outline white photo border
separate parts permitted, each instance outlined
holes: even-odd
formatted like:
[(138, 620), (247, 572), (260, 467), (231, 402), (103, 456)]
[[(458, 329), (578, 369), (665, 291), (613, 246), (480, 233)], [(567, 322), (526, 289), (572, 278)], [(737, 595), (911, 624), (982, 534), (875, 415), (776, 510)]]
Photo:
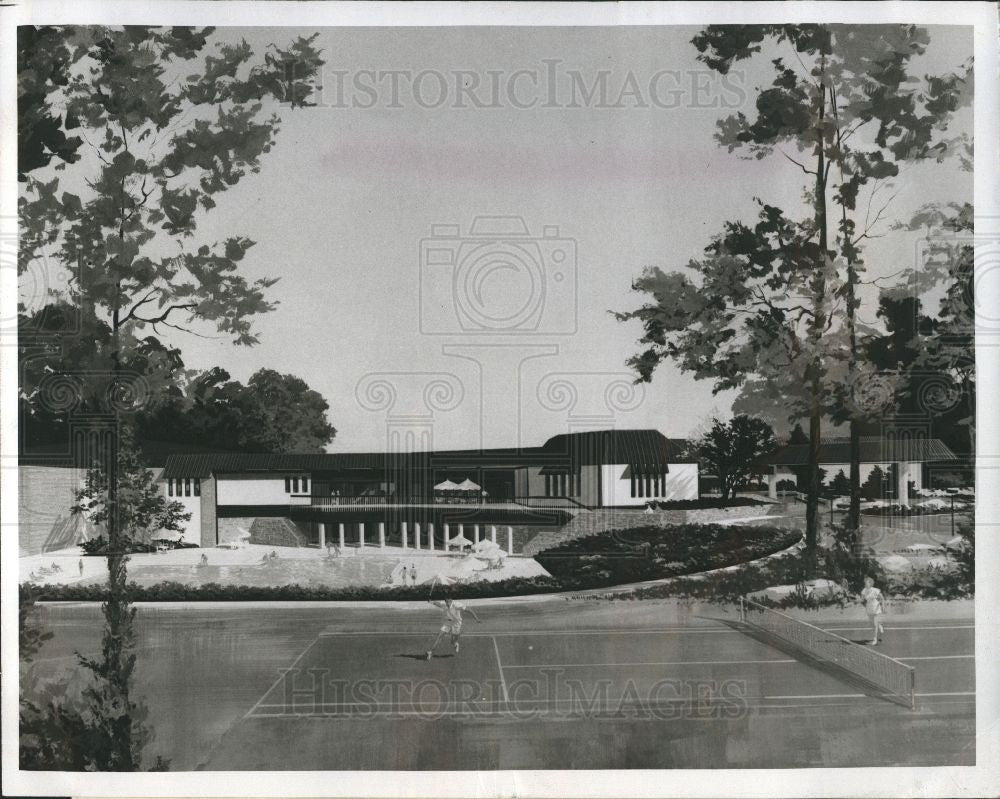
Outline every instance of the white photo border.
[[(140, 796), (564, 797), (661, 796), (964, 796), (996, 795), (1000, 781), (999, 761), (988, 753), (1000, 753), (1000, 669), (996, 669), (1000, 592), (1000, 547), (978, 548), (975, 608), (977, 766), (972, 767), (667, 770), (438, 772), (213, 772), (101, 773), (27, 772), (18, 769), (17, 553), (10, 538), (2, 548), (2, 758), (5, 795)], [(0, 225), (10, 226), (16, 207), (16, 26), (26, 24), (182, 24), (228, 26), (577, 26), (738, 24), (772, 22), (901, 23), (974, 26), (975, 78), (975, 154), (974, 197), (977, 220), (1000, 220), (1000, 130), (997, 5), (985, 2), (901, 2), (867, 3), (811, 2), (735, 3), (496, 3), (210, 2), (161, 0), (157, 2), (26, 0), (25, 4), (0, 9)], [(9, 340), (0, 347), (0, 487), (0, 529), (17, 530), (17, 489), (17, 350)], [(993, 402), (1000, 402), (1000, 350), (977, 342), (978, 451), (1000, 453), (1000, 417)], [(1000, 518), (1000, 458), (977, 459), (977, 523)], [(16, 271), (0, 269), (0, 302), (4, 319), (16, 316)], [(978, 281), (976, 297), (1000, 309), (1000, 269)], [(1000, 221), (995, 230), (975, 230), (990, 236), (1000, 236)]]

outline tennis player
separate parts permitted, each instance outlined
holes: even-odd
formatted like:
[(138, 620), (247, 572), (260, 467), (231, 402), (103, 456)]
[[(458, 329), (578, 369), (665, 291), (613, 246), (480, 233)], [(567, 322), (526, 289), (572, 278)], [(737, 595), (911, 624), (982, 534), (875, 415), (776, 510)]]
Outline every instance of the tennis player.
[(439, 632), (432, 645), (426, 654), (426, 659), (431, 660), (434, 651), (445, 634), (449, 634), (454, 651), (457, 655), (460, 649), (460, 638), (462, 626), (462, 613), (467, 610), (477, 622), (481, 622), (474, 610), (463, 603), (454, 601), (447, 595), (444, 600), (427, 600), (433, 605), (443, 610), (443, 622)]
[(884, 600), (882, 592), (874, 584), (874, 579), (869, 576), (865, 578), (865, 587), (860, 594), (873, 630), (873, 638), (871, 645), (878, 646), (880, 636), (884, 635), (884, 629), (880, 619), (884, 612)]

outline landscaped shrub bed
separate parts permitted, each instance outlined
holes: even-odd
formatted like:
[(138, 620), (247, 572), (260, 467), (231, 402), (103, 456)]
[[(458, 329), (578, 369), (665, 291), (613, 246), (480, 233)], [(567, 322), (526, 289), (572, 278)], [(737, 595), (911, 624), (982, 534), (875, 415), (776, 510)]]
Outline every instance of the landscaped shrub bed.
[(665, 501), (651, 500), (648, 504), (663, 510), (691, 510), (757, 506), (772, 504), (767, 502), (749, 497), (736, 497), (725, 500), (720, 498), (705, 497), (694, 500), (679, 500)]
[(802, 538), (799, 531), (767, 526), (700, 524), (687, 524), (664, 527), (650, 526), (605, 532), (567, 542), (537, 554), (535, 559), (552, 575), (563, 579), (589, 575), (595, 587), (635, 582), (695, 573), (742, 563), (788, 548)]
[[(455, 598), (499, 597), (582, 590), (696, 572), (735, 564), (789, 547), (801, 538), (800, 532), (770, 527), (747, 527), (712, 525), (679, 525), (675, 527), (648, 527), (608, 532), (578, 540), (572, 544), (588, 543), (573, 554), (563, 553), (568, 544), (541, 554), (539, 560), (550, 553), (562, 553), (551, 556), (555, 571), (546, 566), (551, 575), (455, 585), (449, 588)], [(430, 592), (427, 586), (400, 586), (381, 588), (375, 586), (333, 587), (292, 585), (264, 587), (211, 584), (190, 587), (173, 581), (147, 586), (129, 584), (129, 596), (132, 601), (360, 601), (425, 600)], [(28, 590), (40, 601), (104, 601), (107, 590), (104, 585), (22, 586), (22, 591)], [(571, 567), (574, 559), (579, 568)]]

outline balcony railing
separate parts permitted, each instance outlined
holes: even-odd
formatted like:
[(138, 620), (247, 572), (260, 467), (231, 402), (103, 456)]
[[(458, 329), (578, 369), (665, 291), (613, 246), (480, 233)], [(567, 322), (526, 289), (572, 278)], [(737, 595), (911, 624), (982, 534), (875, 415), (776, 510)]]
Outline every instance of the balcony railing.
[(526, 508), (586, 508), (582, 503), (571, 497), (522, 496), (502, 499), (488, 496), (463, 495), (424, 497), (416, 496), (408, 497), (373, 495), (359, 495), (349, 496), (314, 496), (309, 499), (312, 507), (331, 508), (341, 507), (350, 508), (417, 506), (460, 506)]

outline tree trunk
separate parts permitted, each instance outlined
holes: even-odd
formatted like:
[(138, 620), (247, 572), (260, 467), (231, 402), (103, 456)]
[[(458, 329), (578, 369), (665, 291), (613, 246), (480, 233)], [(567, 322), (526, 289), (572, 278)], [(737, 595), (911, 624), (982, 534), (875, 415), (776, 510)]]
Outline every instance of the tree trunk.
[(819, 256), (820, 262), (810, 288), (813, 296), (813, 315), (810, 326), (810, 337), (817, 352), (807, 370), (812, 402), (809, 420), (810, 447), (807, 468), (806, 534), (807, 559), (814, 564), (818, 544), (819, 524), (820, 465), (823, 362), (818, 352), (827, 318), (824, 309), (826, 286), (825, 273), (828, 241), (827, 230), (826, 193), (826, 171), (824, 131), (826, 92), (824, 84), (819, 95), (817, 134), (815, 201), (815, 218), (817, 226)]

